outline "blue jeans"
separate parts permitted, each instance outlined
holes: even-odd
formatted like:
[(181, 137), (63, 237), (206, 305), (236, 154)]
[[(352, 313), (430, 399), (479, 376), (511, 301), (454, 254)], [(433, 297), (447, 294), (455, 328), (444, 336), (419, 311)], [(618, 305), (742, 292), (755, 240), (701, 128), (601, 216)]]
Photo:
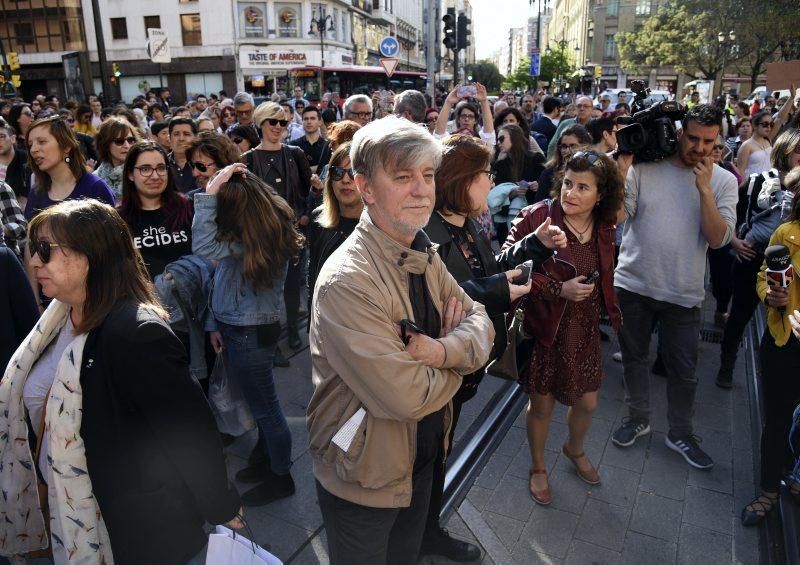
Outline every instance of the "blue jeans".
[(282, 411), (273, 379), (273, 358), (280, 330), (280, 323), (257, 326), (233, 326), (218, 322), (219, 330), (222, 335), (224, 345), (223, 353), (228, 375), (237, 378), (259, 429), (259, 444), (262, 449), (257, 451), (264, 455), (258, 462), (270, 461), (272, 471), (276, 474), (283, 475), (288, 474), (292, 463), (291, 456), (292, 438), (286, 419)]

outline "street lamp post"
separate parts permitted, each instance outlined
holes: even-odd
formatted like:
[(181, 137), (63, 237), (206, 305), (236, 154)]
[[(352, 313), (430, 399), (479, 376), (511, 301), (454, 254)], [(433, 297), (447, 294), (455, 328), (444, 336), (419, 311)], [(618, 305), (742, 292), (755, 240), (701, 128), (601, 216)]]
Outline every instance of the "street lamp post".
[(723, 94), (723, 83), (725, 68), (729, 54), (734, 54), (736, 47), (735, 40), (736, 42), (736, 35), (734, 30), (731, 30), (726, 34), (720, 31), (717, 36), (718, 42), (722, 51), (722, 63), (720, 72), (718, 93)]
[[(319, 96), (321, 97), (324, 91), (323, 84), (324, 69), (325, 65), (324, 52), (324, 39), (326, 31), (335, 31), (333, 17), (325, 12), (324, 6), (318, 4), (319, 14), (318, 18), (316, 10), (312, 13), (309, 32), (310, 34), (319, 33), (321, 56), (321, 63), (319, 73)], [(328, 27), (325, 26), (329, 23)]]

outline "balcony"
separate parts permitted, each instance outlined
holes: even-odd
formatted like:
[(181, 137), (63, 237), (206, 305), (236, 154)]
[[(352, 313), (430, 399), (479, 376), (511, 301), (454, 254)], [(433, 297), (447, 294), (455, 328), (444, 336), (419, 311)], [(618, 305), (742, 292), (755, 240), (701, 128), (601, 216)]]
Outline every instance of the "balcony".
[(386, 9), (385, 4), (385, 0), (373, 0), (371, 13), (370, 15), (373, 22), (380, 25), (395, 25), (396, 21), (396, 17), (391, 11)]

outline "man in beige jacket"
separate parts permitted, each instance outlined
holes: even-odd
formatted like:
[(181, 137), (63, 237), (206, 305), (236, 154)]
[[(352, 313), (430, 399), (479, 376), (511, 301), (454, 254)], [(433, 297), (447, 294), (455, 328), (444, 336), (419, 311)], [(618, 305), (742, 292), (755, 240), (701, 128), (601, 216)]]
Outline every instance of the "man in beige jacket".
[(451, 399), (460, 386), (461, 376), (481, 368), (488, 359), (495, 331), (482, 305), (471, 300), (449, 274), (423, 230), (435, 204), (434, 174), (441, 157), (441, 148), (425, 129), (392, 115), (361, 128), (352, 140), (351, 159), (356, 185), (367, 206), (354, 232), (328, 260), (318, 276), (311, 314), (310, 343), (314, 392), (307, 411), (310, 448), (332, 564), (416, 563), (431, 492), (432, 463), (450, 425)]

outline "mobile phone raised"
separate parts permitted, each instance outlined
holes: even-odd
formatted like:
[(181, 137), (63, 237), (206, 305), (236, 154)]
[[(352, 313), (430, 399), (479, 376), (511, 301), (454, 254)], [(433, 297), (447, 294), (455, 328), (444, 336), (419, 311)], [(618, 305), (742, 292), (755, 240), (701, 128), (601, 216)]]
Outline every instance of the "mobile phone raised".
[(475, 97), (477, 94), (476, 86), (471, 85), (458, 86), (456, 93), (459, 98), (470, 97)]

